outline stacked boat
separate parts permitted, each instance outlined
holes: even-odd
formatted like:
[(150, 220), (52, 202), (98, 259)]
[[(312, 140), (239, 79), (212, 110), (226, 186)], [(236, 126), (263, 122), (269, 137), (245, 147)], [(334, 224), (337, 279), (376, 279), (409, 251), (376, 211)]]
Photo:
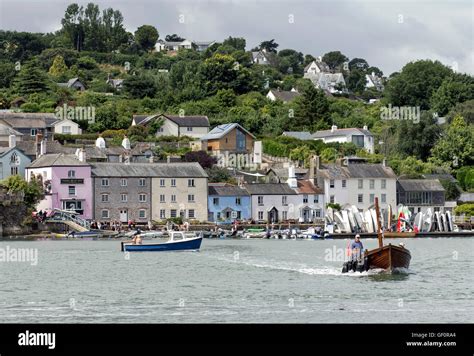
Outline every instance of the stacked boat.
[[(388, 209), (381, 211), (381, 224), (384, 230), (395, 233), (412, 233), (413, 235), (420, 232), (445, 232), (458, 231), (457, 227), (453, 222), (452, 216), (449, 211), (445, 212), (433, 211), (429, 208), (424, 212), (412, 213), (407, 206), (399, 205), (394, 209), (388, 204)], [(325, 231), (333, 231), (336, 233), (377, 233), (377, 220), (375, 206), (361, 211), (354, 205), (351, 206), (347, 205), (339, 211), (328, 207), (325, 219)]]

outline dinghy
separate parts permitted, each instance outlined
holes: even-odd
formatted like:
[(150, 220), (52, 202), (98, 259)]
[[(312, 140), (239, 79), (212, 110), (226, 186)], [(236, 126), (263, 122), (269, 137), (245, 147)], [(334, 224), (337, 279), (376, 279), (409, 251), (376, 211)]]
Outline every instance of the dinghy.
[(190, 250), (195, 251), (199, 250), (202, 242), (202, 236), (197, 236), (194, 234), (186, 234), (181, 231), (169, 231), (169, 239), (165, 242), (157, 243), (153, 243), (145, 242), (141, 244), (134, 244), (131, 242), (121, 242), (121, 250), (124, 252), (133, 252), (156, 251), (177, 251)]

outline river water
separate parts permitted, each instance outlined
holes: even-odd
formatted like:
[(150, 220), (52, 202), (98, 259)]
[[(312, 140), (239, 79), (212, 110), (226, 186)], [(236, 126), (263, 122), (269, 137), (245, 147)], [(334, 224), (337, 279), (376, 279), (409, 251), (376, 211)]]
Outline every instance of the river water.
[[(204, 240), (200, 252), (171, 252), (121, 253), (119, 241), (0, 241), (0, 250), (4, 250), (4, 258), (0, 263), (0, 322), (45, 323), (53, 322), (64, 323), (258, 323), (441, 323), (474, 322), (473, 288), (474, 284), (474, 238), (421, 238), (403, 240), (413, 256), (410, 269), (399, 274), (389, 275), (372, 272), (341, 274), (343, 251), (349, 240), (308, 241), (304, 240)], [(20, 249), (36, 249), (38, 259), (21, 262), (5, 259), (5, 253)], [(377, 247), (377, 239), (367, 239), (363, 241), (366, 248)], [(396, 244), (402, 240), (390, 240)]]

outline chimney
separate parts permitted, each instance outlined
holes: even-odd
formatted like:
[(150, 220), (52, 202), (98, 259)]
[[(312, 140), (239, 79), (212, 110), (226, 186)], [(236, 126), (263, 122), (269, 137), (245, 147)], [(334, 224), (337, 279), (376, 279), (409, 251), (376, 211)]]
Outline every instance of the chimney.
[(297, 182), (295, 172), (295, 167), (294, 165), (290, 165), (289, 168), (289, 177), (287, 181), (287, 185), (288, 184), (290, 188), (297, 188)]
[(365, 125), (362, 127), (364, 128), (362, 129), (367, 131), (368, 130), (368, 126), (366, 125)]
[(322, 62), (322, 56), (318, 56), (317, 58), (319, 62)]
[(372, 77), (375, 77), (375, 73), (376, 72), (372, 71)]
[(124, 137), (122, 141), (122, 147), (127, 150), (130, 150), (131, 146), (130, 140), (129, 140), (127, 136), (124, 136)]
[(40, 144), (40, 156), (42, 156), (46, 154), (46, 149), (47, 143), (46, 139), (43, 139)]
[(14, 135), (9, 135), (9, 148), (12, 148), (16, 146), (16, 136)]
[(84, 148), (80, 148), (78, 152), (78, 158), (80, 162), (86, 162), (86, 153)]
[(383, 167), (387, 167), (387, 160), (384, 156), (382, 163)]
[(317, 185), (317, 179), (318, 171), (320, 168), (320, 157), (317, 155), (315, 155), (311, 157), (310, 161), (309, 176), (309, 181), (310, 179), (313, 183), (313, 184)]
[(35, 137), (36, 158), (38, 158), (41, 154), (41, 144), (43, 137), (44, 136), (40, 133), (37, 133)]
[(332, 125), (331, 128), (331, 132), (333, 132), (337, 130), (337, 126), (336, 125)]

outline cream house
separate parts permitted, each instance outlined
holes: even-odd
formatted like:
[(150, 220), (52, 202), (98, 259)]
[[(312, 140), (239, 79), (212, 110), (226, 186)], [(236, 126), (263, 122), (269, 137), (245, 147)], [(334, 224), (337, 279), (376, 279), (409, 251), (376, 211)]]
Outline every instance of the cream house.
[(152, 202), (152, 220), (159, 221), (180, 217), (184, 220), (190, 220), (207, 221), (208, 215), (208, 177), (205, 171), (196, 161), (192, 163), (174, 163), (162, 164), (158, 174), (154, 175), (151, 180)]
[(70, 134), (75, 135), (82, 134), (82, 131), (77, 123), (71, 120), (67, 119), (62, 119), (64, 120), (59, 120), (52, 124), (54, 132), (54, 133), (59, 134)]
[(162, 124), (158, 129), (155, 136), (187, 136), (198, 139), (209, 133), (209, 119), (205, 116), (186, 116), (172, 115), (158, 114), (156, 115), (134, 115), (132, 119), (132, 126), (137, 125), (149, 126), (153, 121), (161, 120)]

